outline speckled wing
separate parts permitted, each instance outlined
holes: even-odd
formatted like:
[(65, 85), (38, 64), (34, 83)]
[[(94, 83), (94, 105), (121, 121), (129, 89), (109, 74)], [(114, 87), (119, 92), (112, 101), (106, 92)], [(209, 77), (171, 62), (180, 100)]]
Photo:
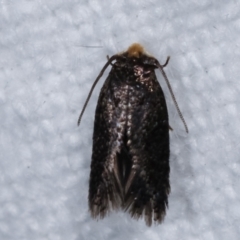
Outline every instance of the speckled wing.
[(96, 109), (94, 126), (92, 158), (91, 167), (89, 187), (89, 207), (92, 217), (96, 218), (98, 217), (103, 218), (110, 210), (119, 208), (121, 204), (121, 198), (120, 200), (119, 190), (116, 189), (116, 184), (113, 172), (114, 172), (114, 166), (113, 159), (116, 155), (117, 145), (116, 141), (117, 135), (116, 136), (117, 115), (116, 103), (114, 100), (114, 94), (116, 94), (114, 87), (115, 78), (113, 74), (109, 74), (101, 90)]
[(128, 180), (125, 187), (125, 209), (129, 211), (133, 218), (144, 217), (147, 225), (151, 226), (153, 220), (159, 223), (163, 220), (168, 202), (168, 195), (170, 191), (169, 176), (169, 129), (167, 108), (164, 95), (155, 75), (154, 71), (151, 67), (143, 65), (144, 66), (137, 66), (139, 77), (135, 86), (131, 87), (129, 91), (129, 102), (131, 106), (128, 112), (129, 124), (127, 137), (128, 141), (128, 146), (132, 161), (132, 165)]

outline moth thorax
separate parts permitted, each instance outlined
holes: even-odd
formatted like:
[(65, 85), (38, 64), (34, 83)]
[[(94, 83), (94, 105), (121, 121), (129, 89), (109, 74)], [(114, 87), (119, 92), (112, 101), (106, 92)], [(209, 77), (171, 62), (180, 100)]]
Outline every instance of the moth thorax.
[(143, 46), (138, 43), (133, 43), (128, 49), (127, 51), (128, 55), (128, 57), (134, 57), (138, 58), (143, 54), (145, 53)]

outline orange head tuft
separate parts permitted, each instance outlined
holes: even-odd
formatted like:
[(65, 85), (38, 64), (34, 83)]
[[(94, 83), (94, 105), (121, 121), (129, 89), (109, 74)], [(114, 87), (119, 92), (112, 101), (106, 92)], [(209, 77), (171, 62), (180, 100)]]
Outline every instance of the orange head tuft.
[(138, 58), (143, 54), (145, 53), (143, 46), (138, 43), (134, 43), (128, 48), (127, 52), (129, 57), (134, 57)]

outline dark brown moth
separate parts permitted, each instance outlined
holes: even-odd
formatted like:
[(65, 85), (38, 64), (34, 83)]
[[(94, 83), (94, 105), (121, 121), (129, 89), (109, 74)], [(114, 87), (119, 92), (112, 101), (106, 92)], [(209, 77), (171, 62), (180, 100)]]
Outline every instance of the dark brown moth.
[(110, 64), (112, 68), (102, 88), (97, 105), (94, 125), (92, 157), (89, 190), (89, 208), (93, 218), (102, 218), (113, 209), (116, 210), (121, 208), (130, 213), (133, 218), (137, 219), (144, 217), (147, 225), (150, 226), (152, 222), (159, 223), (163, 221), (168, 203), (168, 196), (170, 192), (169, 175), (169, 156), (170, 152), (169, 145), (169, 131), (168, 114), (164, 94), (156, 77), (155, 73), (155, 69), (160, 69), (166, 81), (178, 111), (187, 131), (187, 127), (177, 104), (170, 85), (163, 68), (168, 64), (169, 57), (163, 66), (153, 57), (147, 54), (140, 44), (135, 43), (129, 47), (127, 51), (112, 56), (105, 65), (94, 83), (78, 120), (78, 124), (80, 124), (81, 118), (95, 86), (105, 70)]

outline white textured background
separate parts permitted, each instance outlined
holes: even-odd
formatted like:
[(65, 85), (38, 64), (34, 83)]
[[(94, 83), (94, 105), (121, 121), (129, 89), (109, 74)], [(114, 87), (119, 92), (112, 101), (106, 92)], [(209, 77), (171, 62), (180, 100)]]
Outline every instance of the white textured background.
[[(16, 1), (0, 0), (0, 7), (0, 156), (0, 240), (26, 240), (101, 240), (105, 239), (162, 240), (238, 240), (240, 235), (240, 121), (240, 2), (236, 0), (189, 1), (163, 0), (114, 1), (40, 0), (33, 1), (21, 0)], [(90, 218), (87, 201), (94, 113), (100, 89), (109, 70), (105, 74), (97, 86), (84, 115), (81, 126), (77, 128), (77, 119), (93, 82), (106, 61), (106, 55), (112, 55), (127, 48), (132, 42), (139, 42), (162, 63), (171, 55), (170, 63), (165, 69), (191, 133), (187, 135), (162, 77), (158, 72), (158, 78), (165, 92), (169, 111), (170, 123), (174, 130), (171, 134), (171, 193), (169, 199), (169, 207), (164, 224), (147, 228), (143, 220), (136, 221), (131, 219), (127, 213), (115, 212), (103, 220), (95, 221)]]

